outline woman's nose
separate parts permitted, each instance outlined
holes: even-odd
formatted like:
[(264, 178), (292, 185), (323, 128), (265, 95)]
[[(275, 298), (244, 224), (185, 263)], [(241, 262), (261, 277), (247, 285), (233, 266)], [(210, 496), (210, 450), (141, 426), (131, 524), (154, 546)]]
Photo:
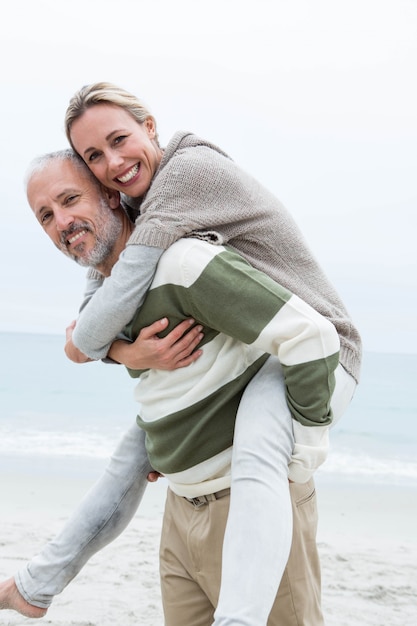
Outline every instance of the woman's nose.
[(112, 151), (108, 153), (106, 158), (109, 169), (113, 171), (115, 171), (119, 169), (123, 164), (123, 157), (121, 157), (116, 151)]

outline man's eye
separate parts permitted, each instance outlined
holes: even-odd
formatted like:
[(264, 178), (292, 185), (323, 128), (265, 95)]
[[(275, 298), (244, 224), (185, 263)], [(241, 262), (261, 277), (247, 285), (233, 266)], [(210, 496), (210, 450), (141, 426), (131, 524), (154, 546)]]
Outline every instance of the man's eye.
[(64, 205), (72, 204), (78, 197), (78, 195), (74, 195), (76, 194), (69, 196), (65, 198), (64, 203)]
[(40, 223), (42, 224), (46, 224), (49, 220), (52, 214), (51, 212), (45, 212), (41, 215), (40, 219)]

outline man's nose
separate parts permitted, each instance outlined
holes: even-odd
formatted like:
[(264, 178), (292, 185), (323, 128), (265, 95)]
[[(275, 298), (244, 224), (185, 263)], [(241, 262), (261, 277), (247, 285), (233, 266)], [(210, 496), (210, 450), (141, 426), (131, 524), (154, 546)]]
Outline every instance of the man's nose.
[(57, 230), (60, 232), (67, 230), (74, 221), (74, 217), (69, 211), (64, 209), (59, 209), (61, 210), (56, 211), (55, 216)]

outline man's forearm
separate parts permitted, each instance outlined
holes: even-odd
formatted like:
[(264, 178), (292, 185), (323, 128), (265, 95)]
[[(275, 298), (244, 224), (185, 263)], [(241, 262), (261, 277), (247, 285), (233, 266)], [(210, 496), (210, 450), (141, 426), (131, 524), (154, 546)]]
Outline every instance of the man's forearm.
[(121, 340), (115, 340), (112, 344), (108, 353), (108, 357), (114, 361), (118, 363), (122, 364), (126, 362), (128, 358), (128, 347), (130, 344), (129, 342)]

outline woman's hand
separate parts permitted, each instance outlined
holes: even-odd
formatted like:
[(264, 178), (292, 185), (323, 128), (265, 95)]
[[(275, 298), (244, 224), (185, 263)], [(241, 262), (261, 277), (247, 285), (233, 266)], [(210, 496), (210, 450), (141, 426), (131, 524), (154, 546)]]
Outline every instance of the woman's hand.
[(168, 319), (164, 318), (141, 330), (137, 338), (132, 344), (118, 339), (113, 343), (108, 354), (109, 357), (131, 369), (137, 370), (148, 369), (156, 369), (169, 371), (188, 366), (199, 358), (202, 353), (201, 349), (194, 351), (203, 337), (202, 326), (198, 325), (189, 329), (196, 322), (192, 319), (185, 320), (179, 324), (165, 337), (161, 339), (156, 335), (168, 326)]
[(66, 355), (69, 359), (75, 363), (82, 363), (91, 362), (92, 360), (75, 347), (72, 341), (72, 336), (76, 323), (75, 319), (66, 329), (66, 341), (64, 349)]

